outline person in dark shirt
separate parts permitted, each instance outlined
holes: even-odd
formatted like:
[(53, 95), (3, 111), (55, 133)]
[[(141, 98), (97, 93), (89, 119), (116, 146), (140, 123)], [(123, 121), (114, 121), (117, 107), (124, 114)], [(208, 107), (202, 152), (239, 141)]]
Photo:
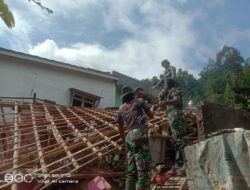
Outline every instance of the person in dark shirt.
[[(126, 190), (150, 190), (150, 181), (151, 159), (151, 155), (148, 137), (146, 116), (153, 118), (153, 107), (152, 109), (147, 105), (143, 99), (135, 98), (135, 94), (132, 88), (128, 87), (123, 87), (123, 95), (121, 96), (123, 103), (120, 107), (118, 113), (117, 119), (119, 124), (119, 128), (125, 147), (127, 154), (127, 167), (126, 186)], [(128, 131), (126, 137), (124, 133), (124, 128)]]

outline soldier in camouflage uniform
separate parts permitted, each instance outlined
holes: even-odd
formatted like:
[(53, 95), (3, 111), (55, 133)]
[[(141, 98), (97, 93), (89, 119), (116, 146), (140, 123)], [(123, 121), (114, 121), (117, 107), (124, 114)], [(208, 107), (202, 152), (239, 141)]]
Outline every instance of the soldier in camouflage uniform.
[(176, 87), (176, 83), (174, 79), (169, 79), (166, 84), (167, 85), (166, 87), (168, 92), (163, 101), (160, 101), (160, 105), (165, 108), (165, 110), (168, 116), (170, 127), (172, 133), (172, 137), (177, 144), (177, 148), (179, 153), (179, 157), (176, 161), (177, 166), (181, 166), (184, 164), (185, 160), (184, 151), (184, 147), (187, 146), (187, 139), (185, 138), (186, 132), (186, 125), (183, 110), (183, 105), (182, 96), (180, 90)]
[(175, 67), (170, 65), (170, 62), (166, 59), (161, 62), (162, 67), (164, 67), (165, 68), (162, 79), (154, 86), (151, 88), (154, 89), (163, 83), (164, 85), (164, 86), (160, 93), (159, 94), (159, 100), (163, 100), (165, 95), (167, 94), (166, 85), (168, 79), (174, 79), (175, 81), (176, 75), (176, 69)]
[[(123, 103), (120, 107), (118, 113), (118, 120), (120, 133), (125, 145), (125, 147), (127, 154), (127, 167), (126, 186), (126, 190), (150, 190), (150, 185), (151, 155), (148, 138), (147, 124), (146, 119), (146, 113), (149, 117), (153, 117), (153, 110), (147, 105), (143, 99), (135, 98), (134, 90), (129, 87), (123, 87), (123, 94), (121, 98), (123, 99)], [(125, 138), (123, 125), (128, 131)]]

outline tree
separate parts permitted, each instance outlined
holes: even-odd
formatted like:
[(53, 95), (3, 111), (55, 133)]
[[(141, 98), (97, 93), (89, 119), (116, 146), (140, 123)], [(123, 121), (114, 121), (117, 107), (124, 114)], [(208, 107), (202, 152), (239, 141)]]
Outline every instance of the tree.
[(36, 0), (27, 0), (30, 2), (31, 1), (38, 5), (40, 7), (41, 7), (42, 10), (46, 10), (48, 14), (52, 14), (53, 12), (50, 8), (43, 6), (42, 3)]
[(234, 99), (236, 107), (238, 107), (244, 109), (250, 110), (250, 65), (247, 64), (244, 69), (241, 73), (239, 77), (237, 78), (236, 79), (234, 83), (233, 88), (232, 88), (235, 94), (235, 99)]
[(201, 85), (199, 80), (195, 79), (193, 75), (188, 73), (189, 72), (181, 69), (178, 69), (178, 71), (176, 75), (176, 79), (180, 89), (183, 95), (183, 99), (184, 105), (187, 105), (190, 100), (195, 104), (199, 102), (199, 101), (203, 99), (203, 89), (199, 87), (201, 86)]
[[(208, 64), (204, 67), (200, 73), (200, 77), (201, 78), (197, 79), (187, 71), (180, 69), (178, 71), (176, 77), (177, 82), (181, 91), (182, 91), (184, 104), (187, 105), (190, 100), (195, 104), (202, 100), (206, 100), (217, 103), (227, 105), (234, 107), (246, 109), (250, 109), (250, 57), (245, 61), (238, 50), (234, 47), (224, 46), (216, 55), (215, 59), (209, 59)], [(156, 76), (151, 79), (144, 79), (152, 86), (156, 84), (162, 76), (156, 77)], [(160, 86), (159, 89), (163, 89), (163, 86)]]
[(150, 86), (153, 86), (157, 84), (160, 80), (157, 76), (154, 76), (150, 79), (146, 78), (148, 79), (143, 79), (140, 81), (148, 83)]
[[(9, 9), (7, 4), (3, 1), (5, 0), (0, 0), (0, 15), (2, 19), (8, 28), (13, 28), (15, 25), (15, 21), (14, 17), (12, 13)], [(49, 15), (53, 13), (53, 11), (47, 7), (43, 6), (41, 3), (41, 2), (34, 0), (28, 0), (29, 2), (31, 1), (38, 5), (42, 9), (47, 11)]]
[(216, 63), (225, 71), (227, 76), (231, 77), (237, 75), (242, 71), (243, 63), (245, 62), (239, 51), (235, 48), (227, 46), (224, 46), (221, 51), (219, 51), (216, 57)]
[(12, 28), (15, 26), (15, 22), (14, 17), (12, 13), (9, 9), (7, 4), (3, 1), (5, 0), (0, 0), (0, 15), (2, 19), (7, 26), (7, 27)]
[(245, 70), (248, 64), (244, 60), (240, 53), (237, 49), (232, 47), (225, 46), (217, 53), (215, 61), (210, 58), (208, 65), (200, 72), (201, 79), (200, 79), (203, 83), (205, 87), (205, 96), (207, 100), (218, 103), (236, 107), (245, 108), (247, 107), (247, 97), (248, 97), (245, 93), (246, 85), (248, 77)]

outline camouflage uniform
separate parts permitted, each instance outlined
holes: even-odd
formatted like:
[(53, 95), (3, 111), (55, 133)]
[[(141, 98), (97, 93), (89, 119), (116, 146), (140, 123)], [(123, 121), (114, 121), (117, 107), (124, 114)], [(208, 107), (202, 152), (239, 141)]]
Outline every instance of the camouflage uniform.
[(164, 87), (163, 88), (159, 94), (158, 96), (159, 100), (163, 100), (165, 98), (163, 97), (167, 95), (167, 91), (165, 90), (168, 79), (174, 79), (175, 81), (176, 75), (176, 68), (172, 66), (169, 66), (169, 67), (165, 69), (162, 80), (155, 86), (157, 86), (163, 83), (164, 83)]
[[(134, 129), (129, 131), (126, 137), (126, 141), (127, 161), (127, 171), (126, 186), (126, 190), (149, 190), (150, 188), (150, 179), (151, 159), (151, 155), (149, 143), (147, 134), (147, 130), (146, 130), (142, 128), (137, 128), (139, 129)], [(135, 182), (136, 184), (136, 189), (135, 186)]]
[(150, 190), (150, 185), (151, 155), (149, 143), (148, 138), (146, 118), (146, 113), (149, 112), (149, 108), (143, 99), (136, 99), (133, 104), (129, 107), (125, 105), (121, 106), (118, 113), (118, 122), (124, 124), (128, 131), (125, 139), (125, 143), (127, 154), (127, 167), (126, 186), (126, 190)]
[(183, 111), (183, 106), (182, 97), (180, 92), (177, 88), (173, 88), (169, 90), (169, 91), (165, 98), (167, 99), (165, 100), (172, 100), (174, 96), (179, 96), (180, 98), (180, 103), (177, 105), (171, 105), (167, 106), (166, 111), (166, 112), (168, 116), (170, 127), (172, 133), (172, 137), (174, 140), (178, 145), (177, 147), (181, 155), (181, 160), (179, 160), (179, 161), (181, 165), (184, 161), (184, 147), (187, 146), (188, 142), (186, 138), (185, 139), (186, 129), (186, 124)]

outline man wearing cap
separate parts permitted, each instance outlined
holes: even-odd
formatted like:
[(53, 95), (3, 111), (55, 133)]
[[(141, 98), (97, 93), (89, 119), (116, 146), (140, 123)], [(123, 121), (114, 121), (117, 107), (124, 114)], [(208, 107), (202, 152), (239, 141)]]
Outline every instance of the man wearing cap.
[[(151, 155), (148, 138), (146, 115), (152, 118), (153, 116), (153, 110), (147, 105), (143, 99), (135, 98), (135, 93), (131, 87), (126, 86), (122, 90), (122, 96), (121, 96), (123, 104), (120, 107), (118, 113), (118, 118), (119, 128), (123, 141), (124, 141), (127, 154), (127, 167), (126, 186), (126, 190), (150, 190), (150, 183)], [(124, 131), (124, 127), (128, 132), (125, 138)]]
[(169, 120), (169, 123), (173, 139), (177, 144), (177, 148), (179, 153), (179, 157), (177, 158), (176, 159), (176, 167), (182, 167), (185, 161), (184, 148), (188, 143), (187, 139), (185, 138), (186, 132), (186, 124), (183, 111), (183, 105), (182, 96), (180, 91), (177, 87), (176, 81), (172, 79), (168, 79), (166, 83), (166, 85), (167, 95), (165, 96), (163, 101), (160, 101), (160, 106), (164, 108)]
[(170, 62), (166, 59), (161, 62), (161, 66), (165, 68), (163, 75), (163, 76), (159, 82), (154, 86), (153, 85), (152, 90), (154, 89), (163, 83), (164, 85), (164, 86), (159, 95), (159, 99), (162, 100), (163, 100), (164, 96), (167, 94), (166, 85), (168, 79), (174, 79), (175, 81), (176, 75), (176, 68), (174, 66), (170, 66)]

